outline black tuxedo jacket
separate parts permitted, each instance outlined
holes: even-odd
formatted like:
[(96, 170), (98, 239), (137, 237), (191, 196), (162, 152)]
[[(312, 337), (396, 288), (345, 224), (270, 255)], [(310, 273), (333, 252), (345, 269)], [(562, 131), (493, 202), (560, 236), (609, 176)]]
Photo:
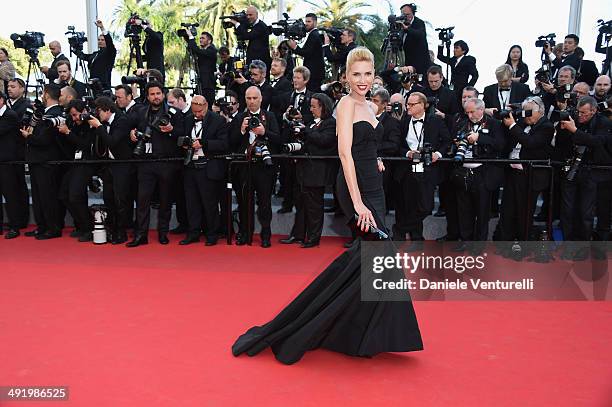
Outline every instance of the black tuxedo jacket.
[[(304, 99), (299, 110), (302, 115), (304, 123), (311, 123), (314, 119), (312, 114), (310, 111), (310, 102), (313, 92), (307, 89), (304, 94)], [(296, 96), (296, 92), (292, 91), (291, 92), (285, 93), (282, 97), (280, 108), (281, 108), (281, 116), (287, 110), (289, 106), (294, 104)]]
[(215, 89), (216, 82), (215, 78), (217, 55), (217, 49), (212, 44), (206, 48), (202, 48), (196, 45), (195, 39), (190, 39), (188, 42), (188, 48), (193, 54), (197, 56), (197, 60), (200, 78), (200, 83), (203, 89)]
[(382, 133), (382, 138), (379, 142), (377, 151), (379, 156), (398, 156), (401, 142), (400, 127), (400, 121), (391, 116), (388, 112), (383, 112), (378, 119), (384, 130)]
[(459, 96), (463, 89), (466, 85), (475, 86), (479, 76), (476, 66), (476, 59), (470, 55), (464, 55), (456, 66), (457, 57), (448, 58), (443, 53), (443, 47), (439, 46), (437, 58), (441, 61), (450, 65), (451, 71), (451, 82), (454, 86), (454, 90)]
[(11, 161), (19, 159), (18, 150), (18, 139), (23, 137), (19, 131), (19, 124), (18, 115), (15, 111), (11, 110), (7, 107), (4, 113), (0, 118), (0, 161)]
[(575, 68), (574, 69), (578, 70), (580, 65), (581, 59), (577, 56), (575, 52), (564, 58), (555, 58), (552, 63), (555, 69), (554, 77), (556, 77), (559, 69), (567, 64)]
[[(442, 119), (434, 115), (427, 115), (425, 118), (422, 145), (429, 142), (434, 152), (439, 152), (443, 156), (449, 147), (450, 137), (447, 126)], [(400, 123), (401, 144), (400, 145), (400, 156), (405, 157), (409, 150), (407, 139), (408, 131), (411, 124), (411, 116), (405, 115)], [(441, 180), (442, 173), (439, 164), (435, 163), (430, 166), (425, 167), (425, 179), (438, 184)], [(394, 172), (394, 178), (399, 182), (411, 170), (411, 166), (407, 163), (402, 162)]]
[(62, 53), (55, 57), (47, 72), (46, 76), (49, 81), (49, 82), (53, 82), (54, 80), (58, 78), (57, 65), (61, 60), (69, 61), (67, 57)]
[(444, 86), (441, 86), (438, 90), (434, 91), (427, 87), (424, 89), (423, 93), (428, 97), (435, 97), (439, 99), (437, 106), (438, 109), (446, 115), (444, 120), (449, 130), (452, 126), (452, 119), (454, 114), (460, 110), (460, 107), (455, 92)]
[(596, 66), (594, 61), (584, 59), (580, 61), (579, 69), (577, 71), (576, 82), (586, 82), (589, 86), (593, 87), (598, 76), (599, 76), (599, 72)]
[[(206, 156), (224, 154), (229, 151), (229, 142), (228, 125), (225, 119), (216, 113), (209, 110), (204, 117), (202, 121), (203, 130), (201, 136), (201, 142), (205, 147), (203, 150)], [(190, 165), (199, 168), (205, 168), (207, 177), (213, 180), (223, 180), (225, 176), (225, 162), (221, 159), (210, 159), (206, 158), (192, 161)], [(193, 113), (186, 116), (185, 123), (186, 135), (191, 135), (195, 122)]]
[[(7, 99), (7, 106), (12, 110), (16, 112), (18, 116), (18, 121), (21, 122), (23, 115), (26, 110), (31, 104), (30, 100), (23, 97), (16, 100), (13, 104)], [(25, 160), (25, 150), (26, 140), (19, 134), (17, 142), (17, 150), (18, 156), (20, 160)]]
[[(274, 154), (280, 150), (280, 146), (284, 141), (282, 138), (277, 121), (274, 114), (268, 111), (261, 109), (259, 114), (265, 116), (264, 128), (267, 130), (263, 136), (258, 136), (263, 140), (267, 141), (270, 152)], [(251, 114), (247, 111), (237, 114), (231, 123), (230, 132), (230, 146), (233, 153), (244, 154), (249, 144), (249, 132), (244, 133), (240, 132), (242, 123), (245, 117)]]
[(111, 73), (114, 66), (117, 52), (111, 36), (109, 33), (104, 36), (106, 43), (106, 47), (98, 50), (91, 54), (85, 54), (79, 51), (78, 56), (87, 61), (90, 74), (90, 78), (98, 78), (105, 89), (110, 89), (111, 85)]
[[(500, 105), (499, 96), (499, 86), (497, 83), (485, 87), (483, 94), (484, 96), (483, 100), (487, 108), (496, 108), (499, 110), (503, 109)], [(510, 93), (508, 103), (520, 103), (524, 101), (531, 93), (528, 86), (521, 83), (512, 82), (510, 89)]]
[[(273, 80), (270, 81), (270, 85), (273, 89), (273, 95), (274, 99), (286, 93), (292, 91), (293, 86), (290, 80), (285, 76), (283, 76), (275, 82), (273, 86)], [(274, 101), (273, 100), (272, 105)]]
[(424, 75), (431, 63), (428, 47), (425, 22), (417, 17), (414, 17), (414, 20), (408, 29), (404, 31), (403, 45), (405, 65), (413, 66), (417, 72)]
[[(518, 123), (509, 130), (509, 135), (511, 139), (510, 143), (513, 149), (519, 143), (521, 144), (520, 159), (529, 160), (546, 160), (551, 157), (552, 149), (551, 143), (554, 133), (554, 125), (544, 115), (537, 123), (532, 126), (528, 133), (524, 132), (525, 123)], [(536, 191), (541, 191), (547, 188), (549, 184), (549, 173), (547, 169), (543, 168), (533, 168), (532, 188)]]
[(263, 21), (259, 20), (256, 24), (252, 26), (248, 23), (240, 24), (235, 28), (236, 35), (239, 40), (247, 40), (248, 42), (246, 57), (247, 59), (247, 65), (249, 65), (252, 60), (259, 59), (266, 63), (268, 69), (268, 73), (271, 63), (271, 59), (269, 47), (269, 41), (270, 31), (268, 26)]
[[(312, 128), (308, 125), (304, 132), (303, 137), (305, 144), (303, 150), (305, 154), (314, 155), (337, 155), (337, 148), (336, 123), (335, 118), (331, 117), (330, 118), (320, 121), (318, 125)], [(332, 185), (337, 175), (337, 167), (332, 160), (318, 160), (298, 159), (296, 165), (296, 173), (298, 182), (302, 185), (309, 187), (322, 187), (328, 185)]]
[(302, 47), (297, 47), (293, 52), (298, 55), (302, 56), (304, 59), (304, 66), (310, 70), (310, 83), (316, 83), (320, 84), (323, 80), (325, 76), (325, 68), (323, 52), (323, 42), (317, 29), (313, 29), (308, 35), (308, 38)]
[(583, 145), (588, 147), (583, 160), (584, 164), (603, 165), (608, 165), (612, 164), (612, 121), (611, 121), (599, 113), (597, 113), (590, 122), (582, 126), (578, 125), (578, 129), (575, 133), (571, 135), (571, 139), (575, 145)]
[[(58, 160), (62, 159), (62, 151), (60, 147), (60, 137), (62, 137), (57, 128), (42, 122), (35, 127), (32, 134), (26, 140), (26, 160), (32, 162), (42, 162), (52, 160)], [(58, 104), (48, 110), (45, 114), (51, 116), (60, 116), (64, 112)]]
[[(170, 122), (174, 129), (169, 133), (164, 133), (155, 128), (152, 131), (150, 142), (152, 143), (152, 156), (157, 157), (176, 157), (180, 156), (181, 152), (177, 144), (177, 138), (185, 135), (184, 116), (182, 112), (163, 104), (160, 109), (163, 112), (170, 112), (172, 108), (175, 113), (171, 115), (171, 119)], [(154, 113), (150, 105), (148, 108), (142, 110), (141, 119), (138, 129), (143, 132), (145, 131), (149, 124), (150, 116)]]
[(130, 132), (133, 128), (127, 115), (121, 112), (117, 112), (110, 127), (110, 132), (107, 132), (105, 126), (100, 126), (95, 130), (96, 138), (96, 143), (99, 147), (101, 155), (105, 152), (103, 147), (105, 146), (109, 149), (115, 159), (120, 159), (124, 160), (132, 158), (135, 145), (130, 138)]
[[(66, 135), (61, 134), (60, 137), (64, 137), (66, 142), (70, 145), (73, 154), (76, 149), (82, 151), (82, 159), (84, 160), (95, 159), (94, 152), (94, 144), (96, 140), (97, 129), (91, 129), (88, 123), (84, 123), (71, 129), (70, 133)], [(73, 160), (74, 155), (68, 158)]]
[(147, 69), (155, 69), (160, 71), (163, 77), (165, 77), (164, 56), (164, 52), (163, 33), (159, 31), (154, 31), (152, 28), (148, 27), (144, 30), (146, 35), (143, 45), (143, 53), (144, 51), (143, 59), (147, 64)]
[(245, 95), (247, 89), (252, 86), (256, 86), (260, 89), (262, 96), (262, 101), (261, 106), (264, 110), (268, 110), (273, 99), (274, 91), (267, 78), (262, 85), (255, 85), (249, 81), (245, 82), (244, 84), (240, 85), (240, 89), (239, 93), (241, 100), (241, 107), (242, 109), (246, 108)]
[(82, 99), (86, 94), (87, 96), (87, 86), (83, 83), (73, 78), (68, 82), (62, 82), (57, 84), (62, 87), (69, 86), (73, 88), (77, 93), (77, 97), (78, 99)]

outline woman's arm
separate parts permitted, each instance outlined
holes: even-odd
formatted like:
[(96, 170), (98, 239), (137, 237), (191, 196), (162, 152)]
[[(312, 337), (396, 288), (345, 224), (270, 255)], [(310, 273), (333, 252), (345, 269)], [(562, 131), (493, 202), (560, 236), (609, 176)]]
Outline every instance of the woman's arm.
[(338, 138), (338, 151), (344, 175), (355, 211), (358, 216), (357, 224), (363, 231), (367, 230), (366, 222), (376, 226), (374, 218), (371, 212), (363, 203), (357, 182), (355, 166), (352, 155), (353, 125), (354, 117), (354, 103), (347, 95), (340, 100), (337, 110), (337, 118), (336, 118)]

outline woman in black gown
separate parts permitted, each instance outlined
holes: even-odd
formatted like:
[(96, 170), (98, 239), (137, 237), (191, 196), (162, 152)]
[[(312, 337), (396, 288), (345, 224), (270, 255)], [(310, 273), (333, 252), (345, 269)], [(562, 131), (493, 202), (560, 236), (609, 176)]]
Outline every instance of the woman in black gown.
[[(290, 364), (299, 361), (306, 351), (318, 348), (323, 348), (355, 356), (369, 357), (382, 352), (401, 352), (423, 350), (421, 337), (413, 307), (411, 302), (374, 301), (362, 302), (360, 280), (361, 264), (360, 239), (353, 246), (333, 261), (308, 287), (271, 321), (264, 325), (253, 327), (237, 339), (232, 348), (233, 355), (237, 356), (243, 353), (252, 356), (270, 346), (279, 362)], [(383, 130), (365, 96), (371, 87), (374, 77), (374, 57), (367, 48), (359, 47), (351, 51), (347, 59), (347, 77), (352, 91), (340, 101), (337, 110), (338, 148), (342, 166), (337, 179), (337, 195), (344, 213), (352, 215), (346, 220), (363, 231), (368, 230), (370, 224), (386, 231), (384, 224), (385, 205), (381, 171), (385, 168), (377, 159), (377, 142)], [(354, 221), (355, 213), (358, 220)]]

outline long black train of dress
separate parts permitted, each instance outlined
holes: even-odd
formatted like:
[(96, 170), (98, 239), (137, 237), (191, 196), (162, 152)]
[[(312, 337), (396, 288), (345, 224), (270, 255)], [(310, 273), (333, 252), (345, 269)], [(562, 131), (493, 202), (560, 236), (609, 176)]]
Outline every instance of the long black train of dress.
[[(355, 356), (369, 357), (382, 352), (402, 352), (422, 350), (423, 345), (415, 313), (411, 302), (396, 302), (388, 301), (361, 302), (360, 273), (361, 269), (360, 240), (337, 258), (303, 291), (283, 310), (272, 320), (265, 325), (252, 327), (237, 339), (231, 349), (235, 357), (243, 353), (253, 356), (270, 346), (276, 357), (281, 363), (290, 364), (299, 361), (306, 351), (322, 348)], [(379, 227), (384, 230), (385, 201), (381, 173), (378, 172), (376, 158), (377, 142), (383, 129), (380, 124), (375, 128), (367, 121), (354, 122), (352, 151), (358, 183), (363, 202), (372, 212)], [(342, 169), (337, 180), (337, 193), (340, 204), (345, 214), (355, 214)]]

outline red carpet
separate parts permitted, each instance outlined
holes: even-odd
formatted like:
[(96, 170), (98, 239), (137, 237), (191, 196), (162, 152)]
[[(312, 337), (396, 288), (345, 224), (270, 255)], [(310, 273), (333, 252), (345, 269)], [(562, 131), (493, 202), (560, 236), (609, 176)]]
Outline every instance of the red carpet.
[[(155, 243), (135, 249), (79, 243), (68, 237), (45, 242), (23, 237), (10, 241), (0, 239), (0, 385), (68, 385), (71, 400), (51, 405), (99, 407), (182, 406), (466, 406), (612, 406), (612, 302), (419, 302), (415, 304), (426, 348), (423, 352), (408, 354), (384, 354), (371, 359), (353, 358), (321, 350), (308, 353), (300, 363), (288, 367), (276, 362), (269, 350), (254, 358), (231, 356), (230, 345), (247, 327), (268, 321), (342, 250), (339, 239), (325, 238), (320, 248), (307, 250), (275, 244), (269, 249), (220, 245), (210, 248), (203, 245), (178, 246), (176, 237), (167, 248)], [(0, 406), (49, 406), (47, 402), (0, 402)]]

